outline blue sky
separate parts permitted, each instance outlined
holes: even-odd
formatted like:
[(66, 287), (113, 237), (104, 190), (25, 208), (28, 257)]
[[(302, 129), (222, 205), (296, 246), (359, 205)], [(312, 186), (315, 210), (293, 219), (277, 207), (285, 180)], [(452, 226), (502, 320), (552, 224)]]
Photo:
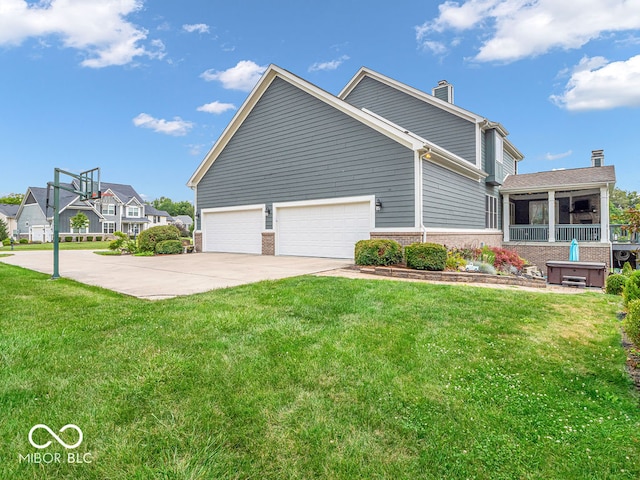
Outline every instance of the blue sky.
[(274, 63), (336, 95), (362, 65), (427, 92), (444, 78), (455, 86), (455, 104), (505, 125), (512, 143), (526, 156), (520, 164), (520, 173), (589, 166), (591, 149), (605, 149), (605, 164), (615, 164), (619, 188), (640, 191), (640, 0), (558, 0), (360, 1), (252, 1), (221, 2), (206, 0), (159, 1), (125, 0), (0, 0), (0, 195), (26, 191), (27, 186), (46, 186), (56, 167), (76, 172), (100, 166), (103, 181), (132, 184), (148, 200), (163, 196), (177, 200), (193, 200), (192, 191), (184, 186), (268, 64)]

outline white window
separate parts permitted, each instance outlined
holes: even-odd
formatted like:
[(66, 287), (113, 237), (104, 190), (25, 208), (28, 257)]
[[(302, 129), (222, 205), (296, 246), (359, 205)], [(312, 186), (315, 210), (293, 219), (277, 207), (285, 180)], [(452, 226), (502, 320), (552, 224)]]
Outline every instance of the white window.
[(489, 229), (498, 229), (498, 202), (496, 197), (490, 195), (486, 195), (485, 200), (485, 227)]
[(106, 234), (113, 234), (115, 231), (115, 222), (103, 222), (103, 233)]
[(69, 226), (70, 233), (72, 233), (83, 234), (88, 233), (88, 225), (82, 228), (73, 228), (73, 227), (70, 220), (70, 228)]
[(128, 206), (127, 209), (127, 215), (125, 216), (132, 218), (139, 218), (140, 216), (140, 207), (138, 206)]
[(101, 207), (101, 213), (105, 215), (115, 215), (115, 204), (110, 203), (108, 204), (103, 203)]

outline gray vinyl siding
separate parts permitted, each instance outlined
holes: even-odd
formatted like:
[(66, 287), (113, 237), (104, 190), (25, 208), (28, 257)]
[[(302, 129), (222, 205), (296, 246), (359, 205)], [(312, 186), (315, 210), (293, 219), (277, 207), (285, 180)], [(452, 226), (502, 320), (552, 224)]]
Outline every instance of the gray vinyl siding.
[(49, 222), (45, 218), (41, 208), (37, 203), (24, 205), (21, 211), (20, 215), (17, 219), (17, 228), (19, 234), (25, 234), (29, 233), (29, 227), (40, 225), (49, 225)]
[(485, 229), (485, 196), (486, 192), (484, 184), (460, 175), (433, 163), (424, 160), (423, 165), (423, 205), (424, 225), (428, 228), (448, 228)]
[(359, 108), (365, 108), (438, 145), (461, 157), (472, 164), (476, 165), (476, 127), (474, 123), (464, 119), (371, 78), (365, 76), (347, 96), (346, 101)]
[[(197, 185), (197, 205), (199, 209), (216, 207), (259, 204), (266, 204), (271, 207), (271, 203), (367, 195), (374, 195), (383, 202), (383, 209), (376, 213), (376, 227), (398, 228), (415, 226), (414, 152), (279, 78), (275, 78), (251, 112)], [(266, 228), (272, 228), (272, 214), (266, 218)]]
[(84, 213), (88, 217), (89, 221), (88, 232), (91, 233), (102, 233), (102, 225), (99, 221), (99, 217), (94, 212), (90, 210), (67, 209), (60, 213), (60, 224), (59, 222), (60, 233), (69, 233), (71, 230), (70, 223), (70, 219), (76, 215), (80, 212)]
[(515, 174), (515, 161), (513, 157), (505, 150), (503, 153), (503, 161), (504, 159), (503, 171), (504, 177)]

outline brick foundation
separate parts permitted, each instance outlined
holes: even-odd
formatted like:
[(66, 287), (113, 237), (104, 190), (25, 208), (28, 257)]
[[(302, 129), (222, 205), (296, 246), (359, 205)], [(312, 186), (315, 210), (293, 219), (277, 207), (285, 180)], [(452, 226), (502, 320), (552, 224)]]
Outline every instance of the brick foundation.
[(262, 255), (271, 255), (271, 256), (275, 255), (275, 232), (262, 232)]
[(417, 232), (371, 232), (370, 237), (372, 240), (377, 239), (387, 239), (394, 240), (404, 247), (413, 243), (420, 242), (422, 241), (422, 237), (421, 233)]
[(445, 245), (449, 248), (455, 247), (460, 248), (481, 248), (485, 245), (491, 247), (501, 247), (503, 236), (501, 232), (495, 233), (486, 233), (482, 232), (476, 233), (458, 233), (454, 232), (440, 233), (433, 233), (427, 232), (426, 239), (427, 242)]
[[(525, 259), (530, 263), (537, 266), (546, 276), (546, 262), (553, 260), (569, 260), (570, 244), (566, 243), (556, 244), (552, 243), (524, 244), (513, 242), (507, 242), (503, 244), (504, 248), (515, 250), (519, 256)], [(579, 253), (580, 261), (589, 262), (602, 262), (606, 264), (607, 271), (611, 268), (610, 261), (610, 249), (608, 245), (604, 244), (580, 244), (579, 249)]]
[(202, 232), (200, 231), (195, 231), (194, 234), (194, 242), (195, 252), (202, 252)]

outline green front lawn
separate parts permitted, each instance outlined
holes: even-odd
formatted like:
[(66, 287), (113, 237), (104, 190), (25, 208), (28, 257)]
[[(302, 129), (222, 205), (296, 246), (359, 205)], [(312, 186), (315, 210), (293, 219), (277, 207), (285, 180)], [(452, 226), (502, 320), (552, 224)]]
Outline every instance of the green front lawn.
[[(146, 479), (151, 478), (192, 479), (384, 478), (395, 479), (595, 479), (640, 478), (640, 413), (637, 395), (624, 369), (625, 354), (620, 345), (619, 298), (598, 294), (563, 295), (440, 285), (309, 277), (267, 282), (164, 301), (149, 302), (6, 265), (0, 264), (0, 433), (0, 478)], [(69, 422), (81, 427), (85, 441), (75, 450), (66, 450), (57, 443), (38, 451), (27, 442), (30, 428), (42, 422), (56, 432)], [(33, 452), (61, 453), (62, 463), (38, 464), (19, 459)], [(69, 451), (86, 457), (91, 463), (66, 463)], [(53, 438), (42, 429), (33, 435), (40, 445)], [(70, 444), (77, 439), (73, 430), (58, 434)]]
[[(60, 250), (98, 250), (107, 249), (111, 241), (102, 241), (100, 242), (94, 241), (92, 242), (60, 242), (59, 245)], [(14, 243), (14, 250), (18, 251), (33, 250), (53, 250), (53, 243), (29, 244), (24, 244)], [(11, 251), (11, 246), (2, 246), (0, 243), (0, 252), (6, 253)]]

